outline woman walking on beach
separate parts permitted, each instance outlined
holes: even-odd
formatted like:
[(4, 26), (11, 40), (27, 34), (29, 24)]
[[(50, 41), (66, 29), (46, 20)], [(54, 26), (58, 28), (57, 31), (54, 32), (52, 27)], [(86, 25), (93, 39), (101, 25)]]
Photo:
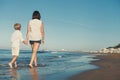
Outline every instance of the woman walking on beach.
[(44, 43), (44, 27), (43, 22), (39, 19), (41, 19), (41, 15), (40, 15), (39, 11), (34, 11), (32, 16), (32, 20), (29, 21), (28, 24), (26, 38), (28, 42), (28, 39), (32, 49), (32, 54), (29, 66), (31, 68), (33, 68), (33, 62), (35, 67), (36, 65), (37, 67), (37, 52), (39, 48), (41, 43)]

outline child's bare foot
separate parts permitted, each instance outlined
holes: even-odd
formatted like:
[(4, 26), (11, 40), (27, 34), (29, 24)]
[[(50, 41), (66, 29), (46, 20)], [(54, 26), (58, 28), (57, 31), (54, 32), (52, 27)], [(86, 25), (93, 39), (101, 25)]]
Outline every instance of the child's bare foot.
[(15, 68), (17, 68), (17, 62), (15, 62), (14, 65)]
[(29, 66), (30, 68), (34, 68), (33, 67), (30, 63)]
[(12, 64), (10, 63), (8, 64), (10, 68), (12, 68)]
[(16, 69), (18, 67), (16, 63), (15, 66)]

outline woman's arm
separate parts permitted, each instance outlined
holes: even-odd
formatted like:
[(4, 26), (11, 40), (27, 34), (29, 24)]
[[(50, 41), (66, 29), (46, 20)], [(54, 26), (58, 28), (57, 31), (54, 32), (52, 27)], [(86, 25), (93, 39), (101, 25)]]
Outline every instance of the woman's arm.
[(31, 30), (30, 25), (28, 24), (27, 28), (26, 39), (28, 45), (29, 35), (29, 34)]
[(44, 34), (45, 36), (44, 31), (44, 25), (43, 22), (40, 28), (42, 28), (40, 30), (42, 37), (42, 43), (44, 43)]

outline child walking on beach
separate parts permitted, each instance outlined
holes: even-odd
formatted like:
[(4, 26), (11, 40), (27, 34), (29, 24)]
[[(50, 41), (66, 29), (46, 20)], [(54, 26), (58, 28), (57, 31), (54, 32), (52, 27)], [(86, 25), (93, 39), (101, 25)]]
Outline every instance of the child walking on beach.
[(13, 58), (12, 59), (8, 64), (11, 69), (13, 64), (14, 64), (14, 67), (17, 68), (17, 59), (19, 55), (20, 43), (21, 42), (23, 42), (25, 45), (25, 42), (22, 36), (22, 33), (20, 32), (21, 26), (21, 24), (17, 23), (15, 24), (14, 25), (14, 29), (15, 29), (14, 33), (13, 33), (11, 38), (12, 46), (12, 54)]

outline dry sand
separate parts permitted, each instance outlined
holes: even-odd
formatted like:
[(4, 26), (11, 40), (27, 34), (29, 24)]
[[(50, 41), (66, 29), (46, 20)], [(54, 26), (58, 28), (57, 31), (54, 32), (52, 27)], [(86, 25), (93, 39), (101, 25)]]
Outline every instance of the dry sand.
[(105, 55), (98, 55), (97, 58), (101, 60), (97, 61), (96, 61), (91, 64), (94, 64), (98, 66), (100, 66), (100, 68), (95, 70), (87, 71), (80, 74), (78, 74), (70, 78), (69, 80), (120, 80), (120, 54), (109, 54)]

